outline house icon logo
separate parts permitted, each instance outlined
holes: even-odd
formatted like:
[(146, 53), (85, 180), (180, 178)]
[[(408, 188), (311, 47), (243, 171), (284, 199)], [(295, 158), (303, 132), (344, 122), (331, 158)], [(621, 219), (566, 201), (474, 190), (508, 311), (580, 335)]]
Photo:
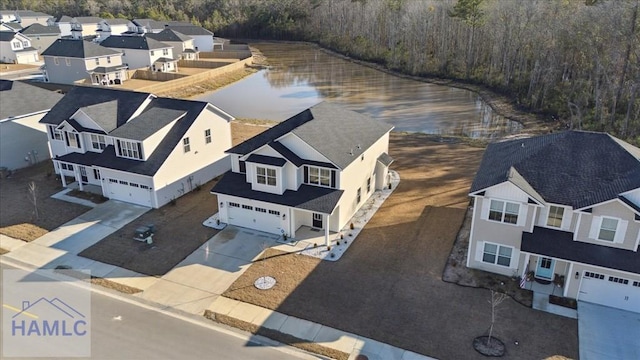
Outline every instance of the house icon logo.
[(60, 336), (85, 336), (87, 333), (87, 323), (85, 315), (80, 312), (70, 305), (57, 297), (50, 299), (41, 297), (35, 301), (22, 301), (22, 310), (12, 316), (11, 329), (11, 336), (24, 336), (28, 337), (33, 336), (51, 337)]

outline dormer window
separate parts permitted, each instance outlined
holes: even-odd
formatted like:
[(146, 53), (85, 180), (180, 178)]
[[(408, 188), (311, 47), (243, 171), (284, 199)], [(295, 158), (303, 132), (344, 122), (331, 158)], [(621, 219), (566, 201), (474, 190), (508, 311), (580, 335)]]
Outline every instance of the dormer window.
[(101, 135), (91, 134), (91, 138), (92, 148), (95, 150), (103, 150), (106, 148), (106, 144), (105, 137)]
[(609, 241), (613, 242), (614, 241), (618, 225), (618, 220), (611, 218), (603, 217), (598, 235), (599, 240)]
[(256, 167), (257, 181), (258, 184), (273, 186), (277, 186), (276, 175), (276, 171), (275, 169), (260, 167)]
[(311, 166), (305, 166), (305, 171), (304, 182), (308, 184), (322, 186), (330, 187), (335, 188), (335, 174), (334, 170), (319, 167)]
[(123, 140), (118, 139), (116, 142), (117, 146), (117, 154), (122, 157), (135, 159), (140, 160), (142, 159), (142, 151), (141, 146), (139, 142), (135, 142)]
[(560, 228), (562, 223), (564, 211), (563, 207), (554, 206), (550, 206), (549, 211), (547, 222), (547, 226), (551, 227)]
[(168, 56), (169, 52), (168, 53), (168, 49), (163, 49), (163, 56)]

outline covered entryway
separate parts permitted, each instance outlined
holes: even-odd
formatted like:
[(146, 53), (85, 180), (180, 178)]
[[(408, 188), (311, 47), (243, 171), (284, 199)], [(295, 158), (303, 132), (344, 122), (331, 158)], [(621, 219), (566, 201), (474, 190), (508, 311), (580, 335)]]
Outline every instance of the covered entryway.
[(317, 213), (313, 213), (313, 217), (312, 226), (313, 228), (322, 229), (323, 229), (323, 214)]
[(535, 274), (536, 277), (544, 280), (551, 281), (554, 273), (555, 264), (555, 260), (548, 258), (544, 257), (540, 257), (537, 263)]
[(594, 272), (585, 271), (583, 274), (578, 295), (578, 300), (602, 305), (634, 312), (640, 313), (640, 282), (622, 277), (612, 276)]
[(152, 207), (152, 201), (153, 191), (148, 186), (133, 182), (109, 178), (105, 182), (106, 189), (105, 190), (105, 196), (111, 199), (120, 200), (126, 202)]
[(265, 232), (276, 234), (281, 234), (281, 215), (280, 211), (234, 202), (227, 202), (229, 223), (238, 226), (245, 227)]

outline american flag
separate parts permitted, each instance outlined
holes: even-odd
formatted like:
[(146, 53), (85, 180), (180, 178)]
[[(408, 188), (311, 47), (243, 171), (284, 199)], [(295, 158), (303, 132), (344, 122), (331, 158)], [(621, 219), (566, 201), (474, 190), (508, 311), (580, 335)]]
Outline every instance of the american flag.
[(524, 267), (520, 282), (520, 288), (524, 289), (526, 286), (526, 273), (527, 267)]

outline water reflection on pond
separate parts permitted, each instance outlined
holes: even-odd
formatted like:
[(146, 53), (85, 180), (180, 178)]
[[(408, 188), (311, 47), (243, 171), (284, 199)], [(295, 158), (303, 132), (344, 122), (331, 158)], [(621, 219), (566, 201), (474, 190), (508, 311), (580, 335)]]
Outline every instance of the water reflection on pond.
[(260, 49), (267, 58), (271, 67), (215, 92), (198, 98), (212, 102), (236, 117), (243, 118), (271, 119), (281, 121), (323, 100), (338, 103), (350, 109), (368, 114), (373, 117), (394, 125), (396, 131), (421, 132), (433, 134), (461, 135), (477, 138), (494, 138), (518, 132), (522, 129), (522, 125), (499, 116), (474, 93), (466, 90), (430, 84), (398, 77), (333, 56), (311, 46), (303, 44), (261, 43), (253, 45)]

